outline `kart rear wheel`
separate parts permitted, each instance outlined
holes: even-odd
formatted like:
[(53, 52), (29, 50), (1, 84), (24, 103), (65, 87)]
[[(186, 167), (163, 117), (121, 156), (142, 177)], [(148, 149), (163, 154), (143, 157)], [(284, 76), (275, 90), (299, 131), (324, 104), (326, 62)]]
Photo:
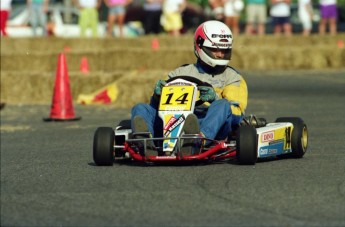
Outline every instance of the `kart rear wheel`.
[(244, 126), (239, 127), (236, 137), (236, 145), (237, 147), (236, 156), (240, 164), (249, 165), (253, 165), (256, 163), (257, 159), (257, 133), (256, 129), (252, 126), (248, 125), (244, 125)]
[(121, 129), (131, 129), (131, 120), (130, 119), (127, 119), (120, 121), (121, 122), (117, 125), (121, 127)]
[(93, 158), (95, 163), (100, 166), (109, 166), (113, 165), (114, 159), (114, 153), (115, 135), (113, 129), (109, 127), (99, 127), (96, 131), (94, 135), (93, 148)]
[(294, 158), (302, 158), (307, 150), (308, 142), (308, 132), (307, 127), (303, 120), (301, 118), (295, 117), (281, 117), (276, 119), (276, 122), (288, 122), (292, 123), (294, 127), (291, 136), (291, 145), (292, 151), (291, 156)]

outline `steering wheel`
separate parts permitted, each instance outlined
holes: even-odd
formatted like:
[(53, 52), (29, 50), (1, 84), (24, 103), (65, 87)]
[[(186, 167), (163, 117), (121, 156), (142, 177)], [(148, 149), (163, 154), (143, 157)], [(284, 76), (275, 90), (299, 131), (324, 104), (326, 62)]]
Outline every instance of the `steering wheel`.
[[(165, 81), (168, 83), (177, 79), (183, 79), (190, 82), (195, 83), (198, 87), (201, 86), (212, 87), (212, 85), (206, 82), (202, 81), (197, 78), (189, 76), (177, 76), (175, 77), (169, 78), (169, 79)], [(197, 101), (196, 101), (195, 105), (198, 106), (203, 104), (205, 102), (200, 99)]]

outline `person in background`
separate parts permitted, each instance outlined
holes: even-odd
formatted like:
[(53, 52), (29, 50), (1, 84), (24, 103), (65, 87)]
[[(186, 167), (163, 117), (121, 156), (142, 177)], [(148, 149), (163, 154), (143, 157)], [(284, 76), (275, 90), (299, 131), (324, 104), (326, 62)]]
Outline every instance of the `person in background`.
[(212, 14), (214, 18), (215, 19), (221, 21), (225, 20), (224, 19), (224, 5), (223, 0), (208, 0), (208, 2), (212, 10)]
[(0, 2), (1, 6), (0, 11), (0, 28), (1, 36), (7, 37), (8, 35), (6, 31), (6, 27), (7, 21), (9, 17), (11, 9), (11, 4), (12, 0), (1, 0)]
[(291, 14), (290, 10), (290, 6), (291, 0), (271, 0), (270, 16), (272, 17), (272, 20), (274, 28), (274, 34), (276, 35), (280, 35), (282, 31), (283, 31), (286, 36), (291, 36), (292, 32), (292, 29), (290, 21), (290, 14)]
[(144, 26), (145, 34), (149, 34), (153, 33), (155, 34), (159, 34), (161, 30), (160, 19), (162, 12), (162, 8), (163, 0), (146, 0), (143, 6), (144, 12)]
[(239, 26), (239, 22), (241, 11), (243, 10), (244, 6), (244, 4), (242, 0), (224, 0), (224, 9), (225, 23), (230, 29), (231, 27), (232, 32), (234, 35), (238, 35), (240, 31)]
[(49, 0), (27, 0), (27, 6), (29, 10), (30, 18), (30, 22), (34, 36), (38, 36), (37, 29), (40, 26), (42, 29), (42, 34), (43, 36), (47, 36), (47, 28), (46, 30), (47, 17), (49, 2)]
[(114, 24), (116, 23), (118, 24), (119, 34), (118, 33), (119, 38), (124, 36), (124, 32), (123, 30), (125, 21), (126, 11), (126, 6), (130, 4), (133, 0), (105, 0), (105, 3), (109, 10), (108, 13), (108, 20), (107, 35), (111, 37), (111, 36), (115, 35), (113, 34)]
[[(233, 36), (229, 27), (225, 24), (216, 20), (211, 20), (203, 23), (195, 30), (193, 43), (194, 49), (194, 53), (197, 59), (195, 63), (183, 65), (175, 69), (168, 74), (169, 79), (180, 76), (189, 76), (210, 84), (212, 86), (200, 86), (200, 99), (205, 102), (195, 108), (194, 113), (187, 116), (182, 130), (187, 134), (199, 134), (201, 137), (213, 139), (226, 139), (230, 133), (238, 127), (244, 116), (247, 104), (248, 95), (246, 82), (239, 72), (227, 65), (231, 58), (233, 40)], [(158, 80), (153, 90), (154, 90), (150, 104), (140, 103), (132, 107), (131, 116), (132, 129), (134, 133), (139, 133), (146, 132), (150, 133), (150, 137), (162, 137), (163, 131), (162, 121), (158, 116), (157, 110), (162, 89), (166, 82), (165, 80)], [(182, 155), (193, 155), (193, 145), (189, 142), (183, 144), (181, 149)], [(158, 155), (154, 149), (148, 149), (147, 155)], [(147, 145), (153, 147), (153, 143)]]
[(265, 25), (267, 18), (267, 11), (266, 0), (247, 0), (246, 11), (246, 23), (245, 32), (248, 36), (249, 35), (253, 34), (254, 28), (255, 23), (257, 27), (257, 34), (262, 35), (266, 34), (265, 33)]
[(303, 27), (303, 32), (301, 33), (305, 36), (309, 36), (311, 32), (312, 27), (313, 13), (312, 3), (311, 0), (298, 0), (298, 15)]
[(170, 35), (175, 36), (175, 37), (180, 36), (180, 31), (183, 27), (182, 14), (185, 9), (187, 5), (186, 0), (165, 0), (163, 4), (162, 24), (164, 28)]
[(101, 0), (74, 0), (74, 3), (80, 11), (79, 21), (78, 21), (80, 29), (80, 33), (81, 37), (85, 37), (87, 29), (90, 28), (92, 32), (92, 37), (97, 37), (98, 35), (98, 21), (99, 23), (98, 14), (98, 8), (99, 8), (101, 4)]
[(326, 27), (328, 23), (329, 26), (329, 31), (331, 35), (336, 35), (337, 33), (337, 4), (336, 0), (320, 0), (320, 9), (321, 19), (319, 23), (319, 34), (324, 35), (326, 31)]

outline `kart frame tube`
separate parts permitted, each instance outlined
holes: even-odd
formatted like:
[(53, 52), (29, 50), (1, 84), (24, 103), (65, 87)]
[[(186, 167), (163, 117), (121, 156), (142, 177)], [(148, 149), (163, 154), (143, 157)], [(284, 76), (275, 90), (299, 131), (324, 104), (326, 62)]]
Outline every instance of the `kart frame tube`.
[[(147, 157), (143, 156), (138, 153), (133, 149), (130, 146), (126, 141), (125, 143), (124, 150), (128, 151), (133, 159), (139, 161), (150, 161), (154, 162), (159, 161), (185, 161), (200, 160), (204, 160), (208, 158), (211, 159), (223, 159), (233, 157), (237, 156), (236, 155), (236, 149), (227, 146), (225, 142), (220, 142), (216, 145), (208, 150), (202, 153), (196, 155), (180, 156), (182, 155), (172, 156), (153, 156)], [(225, 150), (225, 152), (219, 156), (213, 155), (217, 152), (221, 150)]]

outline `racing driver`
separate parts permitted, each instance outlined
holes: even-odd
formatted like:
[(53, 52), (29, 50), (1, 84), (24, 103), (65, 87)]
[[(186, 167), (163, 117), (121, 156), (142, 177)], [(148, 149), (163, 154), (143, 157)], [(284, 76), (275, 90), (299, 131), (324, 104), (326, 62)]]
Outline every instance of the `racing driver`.
[[(229, 134), (238, 127), (243, 118), (247, 104), (248, 95), (246, 82), (242, 76), (233, 68), (227, 65), (231, 58), (232, 51), (233, 37), (231, 30), (223, 22), (213, 20), (202, 23), (196, 30), (194, 36), (194, 52), (197, 59), (196, 63), (183, 65), (168, 73), (169, 78), (180, 76), (188, 76), (197, 78), (203, 82), (206, 82), (213, 86), (200, 86), (200, 99), (206, 103), (196, 107), (193, 114), (187, 116), (183, 129), (184, 133), (189, 134), (198, 134), (202, 137), (221, 140), (226, 139)], [(162, 87), (166, 84), (166, 80), (158, 80), (154, 88), (154, 92), (151, 98), (150, 104), (139, 103), (132, 108), (131, 115), (132, 129), (134, 133), (143, 132), (149, 132), (151, 136), (159, 137), (163, 137), (163, 129), (162, 121), (158, 116), (158, 111), (159, 99)], [(181, 149), (184, 155), (192, 155), (192, 149)], [(147, 149), (151, 152), (157, 152), (153, 150)], [(152, 153), (149, 155), (158, 155)]]

